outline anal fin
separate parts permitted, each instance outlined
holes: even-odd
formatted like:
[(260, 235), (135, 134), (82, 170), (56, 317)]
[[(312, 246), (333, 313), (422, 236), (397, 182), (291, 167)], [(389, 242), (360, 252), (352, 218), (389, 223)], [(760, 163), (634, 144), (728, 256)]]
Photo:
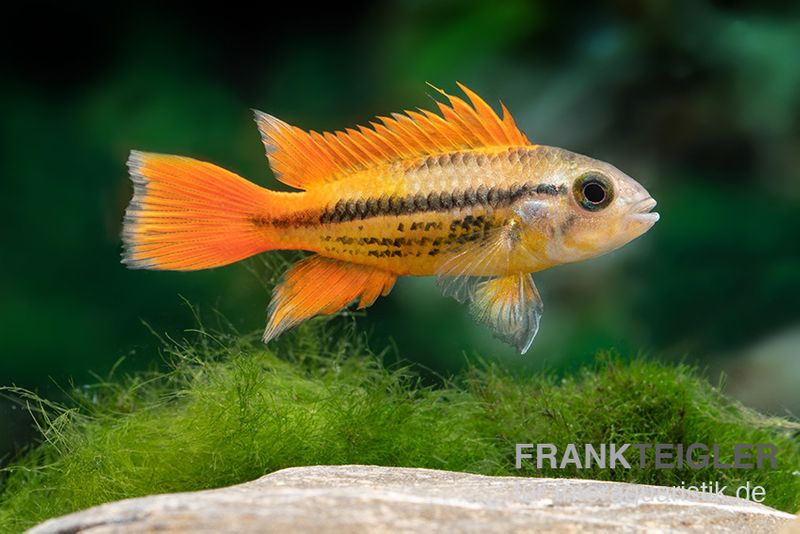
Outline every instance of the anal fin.
[(516, 273), (511, 275), (478, 281), (472, 286), (469, 305), (470, 311), (477, 321), (490, 327), (498, 338), (513, 345), (523, 354), (529, 349), (538, 330), (543, 309), (543, 305), (530, 273)]
[(357, 300), (359, 309), (370, 306), (378, 297), (387, 295), (391, 291), (397, 276), (385, 271), (366, 266), (353, 264), (316, 255), (300, 261), (289, 268), (280, 284), (275, 288), (269, 308), (269, 319), (263, 338), (267, 342), (300, 323), (314, 316), (333, 314)]

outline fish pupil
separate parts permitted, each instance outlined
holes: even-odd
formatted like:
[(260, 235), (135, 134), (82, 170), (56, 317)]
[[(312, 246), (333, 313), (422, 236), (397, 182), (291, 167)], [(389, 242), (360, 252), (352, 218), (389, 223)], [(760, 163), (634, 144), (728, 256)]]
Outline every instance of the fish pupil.
[(583, 185), (583, 195), (585, 199), (589, 202), (593, 204), (600, 204), (605, 200), (606, 196), (606, 192), (604, 187), (600, 183), (596, 182), (590, 182)]

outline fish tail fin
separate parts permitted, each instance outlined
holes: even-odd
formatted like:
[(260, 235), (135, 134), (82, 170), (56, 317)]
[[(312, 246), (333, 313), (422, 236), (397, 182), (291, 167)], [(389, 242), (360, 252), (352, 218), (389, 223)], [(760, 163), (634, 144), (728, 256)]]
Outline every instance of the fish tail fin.
[(259, 214), (270, 213), (277, 205), (279, 193), (265, 189), (215, 165), (184, 157), (132, 151), (128, 163), (130, 177), (134, 185), (134, 194), (124, 218), (122, 237), (124, 248), (121, 262), (132, 268), (187, 271), (223, 266), (274, 248), (268, 233), (259, 222)]

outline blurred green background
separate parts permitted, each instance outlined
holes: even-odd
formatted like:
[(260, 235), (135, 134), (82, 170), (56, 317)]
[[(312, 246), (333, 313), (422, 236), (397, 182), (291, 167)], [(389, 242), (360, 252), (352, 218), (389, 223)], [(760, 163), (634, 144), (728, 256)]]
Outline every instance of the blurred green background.
[[(191, 4), (124, 9), (35, 6), (26, 13), (8, 13), (2, 39), (0, 145), (3, 221), (0, 225), (0, 384), (25, 386), (58, 398), (58, 384), (82, 384), (108, 372), (122, 355), (125, 369), (142, 369), (158, 361), (158, 342), (143, 324), (178, 337), (195, 322), (180, 295), (206, 312), (217, 309), (242, 331), (263, 328), (268, 296), (245, 265), (192, 273), (130, 271), (119, 264), (121, 217), (131, 193), (125, 163), (130, 148), (185, 155), (217, 163), (263, 185), (275, 187), (249, 108), (258, 108), (305, 128), (334, 129), (368, 121), (375, 115), (432, 104), (425, 80), (456, 93), (455, 81), (464, 82), (495, 106), (501, 97), (533, 142), (563, 147), (611, 162), (646, 186), (659, 202), (660, 222), (642, 238), (612, 255), (535, 276), (546, 307), (541, 330), (530, 352), (522, 358), (472, 322), (464, 308), (440, 295), (432, 279), (406, 279), (358, 320), (371, 331), (375, 348), (394, 342), (401, 357), (443, 374), (455, 372), (476, 354), (531, 373), (546, 368), (568, 373), (602, 348), (698, 362), (714, 380), (724, 371), (730, 392), (750, 405), (772, 413), (800, 413), (800, 11), (796, 3), (765, 9), (754, 3), (621, 1), (581, 8), (535, 2), (431, 2), (419, 0), (275, 9), (266, 5), (231, 15)], [(27, 414), (8, 400), (0, 400), (0, 457), (31, 439)]]

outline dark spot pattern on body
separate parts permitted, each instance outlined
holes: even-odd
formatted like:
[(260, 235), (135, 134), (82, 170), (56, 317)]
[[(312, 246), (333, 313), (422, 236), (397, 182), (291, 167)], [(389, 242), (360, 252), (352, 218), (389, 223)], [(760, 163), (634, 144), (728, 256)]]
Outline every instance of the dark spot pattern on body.
[(352, 220), (358, 216), (358, 212), (357, 207), (358, 199), (348, 199), (345, 206), (346, 207), (345, 212), (346, 216)]
[(366, 211), (368, 216), (376, 216), (379, 212), (379, 200), (371, 197), (367, 199), (366, 204)]
[(254, 214), (248, 217), (248, 221), (257, 227), (262, 227), (283, 228), (292, 227), (297, 228), (301, 227), (312, 226), (319, 223), (319, 211), (306, 210), (289, 217), (270, 217), (264, 214)]
[(466, 207), (467, 203), (465, 192), (457, 190), (452, 193), (453, 205), (458, 208)]
[(268, 226), (270, 224), (268, 218), (262, 215), (251, 215), (249, 218), (249, 222), (254, 225), (258, 227)]
[(449, 211), (453, 206), (453, 200), (452, 195), (449, 191), (445, 191), (440, 193), (440, 200), (442, 208), (446, 211)]
[[(325, 247), (326, 251), (340, 254), (359, 255), (368, 255), (374, 257), (418, 257), (424, 254), (435, 255), (456, 250), (463, 245), (484, 240), (490, 230), (496, 226), (507, 224), (507, 220), (488, 217), (481, 215), (475, 216), (467, 214), (462, 218), (452, 219), (448, 227), (450, 233), (446, 236), (431, 237), (423, 235), (419, 237), (408, 237), (364, 236), (356, 238), (344, 235), (333, 238), (334, 241), (342, 244), (342, 248), (332, 247)], [(417, 222), (411, 227), (420, 230), (431, 223)], [(366, 250), (362, 248), (371, 245), (381, 247)], [(437, 222), (437, 229), (442, 230), (442, 222)]]
[(438, 211), (442, 206), (440, 198), (440, 194), (437, 192), (432, 192), (428, 194), (427, 203), (430, 210), (434, 211)]
[(403, 199), (400, 197), (389, 197), (389, 207), (388, 214), (401, 215), (403, 208)]
[(484, 205), (488, 203), (488, 193), (489, 189), (483, 184), (478, 187), (475, 195), (477, 203)]
[[(454, 208), (465, 208), (479, 206), (495, 208), (508, 206), (518, 201), (535, 195), (556, 196), (566, 194), (568, 189), (565, 185), (541, 184), (534, 185), (530, 182), (512, 184), (508, 187), (490, 187), (482, 184), (476, 188), (452, 191), (432, 192), (426, 195), (421, 193), (402, 196), (382, 196), (378, 198), (363, 198), (341, 199), (332, 206), (321, 211), (309, 210), (289, 216), (271, 218), (263, 214), (252, 215), (249, 220), (257, 226), (290, 227), (301, 227), (316, 224), (329, 224), (347, 222), (388, 215), (402, 216), (410, 214), (449, 211)], [(397, 230), (403, 231), (401, 222)]]

